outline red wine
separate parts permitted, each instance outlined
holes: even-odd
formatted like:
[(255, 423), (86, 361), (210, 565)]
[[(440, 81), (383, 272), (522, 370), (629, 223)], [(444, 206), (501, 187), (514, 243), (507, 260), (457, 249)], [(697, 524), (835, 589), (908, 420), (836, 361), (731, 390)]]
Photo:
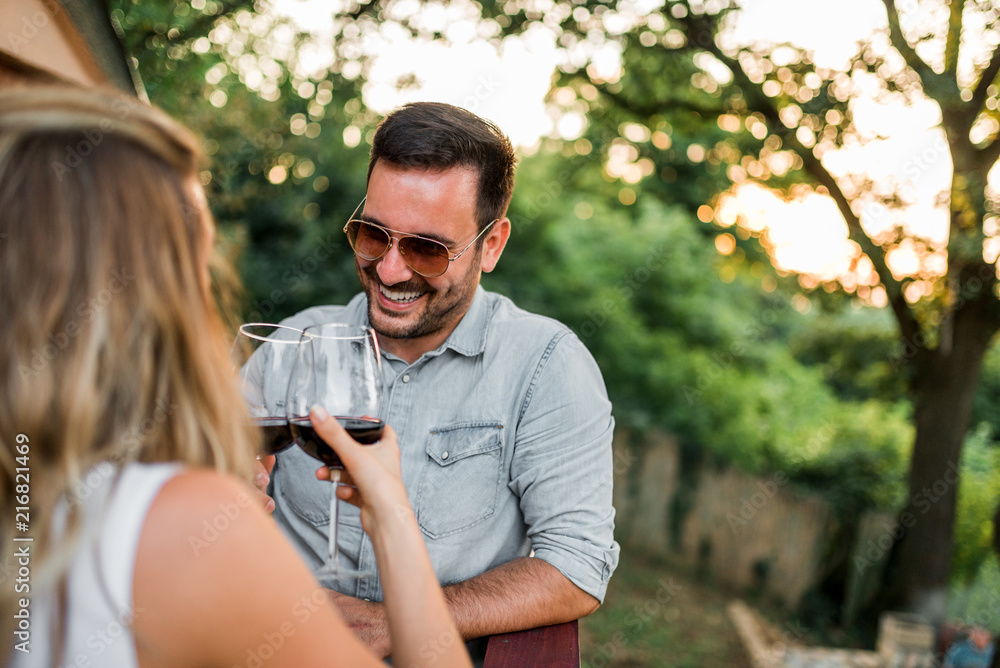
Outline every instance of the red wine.
[(278, 453), (294, 444), (294, 439), (286, 419), (281, 417), (251, 418), (254, 426), (262, 430), (263, 438), (263, 454), (268, 455)]
[[(343, 468), (342, 462), (330, 446), (317, 435), (311, 423), (310, 418), (294, 418), (289, 421), (291, 432), (299, 446), (309, 455), (321, 461), (329, 467), (338, 468)], [(373, 418), (362, 418), (334, 416), (338, 423), (360, 444), (367, 445), (377, 442), (381, 437), (384, 427), (384, 421)]]
[(351, 435), (354, 440), (363, 445), (369, 445), (378, 442), (382, 436), (385, 424), (381, 419), (363, 417), (359, 418), (334, 416), (338, 423)]

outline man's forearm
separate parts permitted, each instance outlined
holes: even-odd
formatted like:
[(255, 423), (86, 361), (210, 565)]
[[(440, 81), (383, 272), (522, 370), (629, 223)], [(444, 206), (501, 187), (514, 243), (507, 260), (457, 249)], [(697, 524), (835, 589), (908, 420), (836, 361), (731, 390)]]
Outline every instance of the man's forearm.
[(553, 566), (540, 559), (525, 557), (519, 558), (465, 581), (446, 586), (443, 593), (460, 634), (467, 639), (566, 622), (591, 614), (601, 605), (598, 600), (575, 585)]

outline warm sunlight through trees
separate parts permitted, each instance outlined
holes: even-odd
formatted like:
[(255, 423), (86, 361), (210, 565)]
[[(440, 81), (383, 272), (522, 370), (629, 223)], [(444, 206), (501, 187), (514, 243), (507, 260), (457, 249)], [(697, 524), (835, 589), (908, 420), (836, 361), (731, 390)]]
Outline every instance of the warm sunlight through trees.
[[(899, 604), (940, 621), (944, 616), (958, 485), (948, 474), (957, 464), (968, 425), (975, 383), (987, 348), (1000, 323), (995, 252), (986, 257), (987, 241), (996, 232), (996, 193), (988, 186), (988, 176), (1000, 153), (997, 118), (998, 89), (994, 82), (1000, 69), (1000, 49), (996, 49), (998, 12), (990, 3), (956, 2), (935, 12), (908, 2), (909, 9), (922, 12), (919, 23), (912, 15), (905, 33), (894, 0), (884, 0), (889, 28), (862, 46), (849, 74), (817, 70), (804, 52), (776, 63), (776, 49), (726, 48), (715, 39), (724, 13), (709, 13), (694, 3), (670, 3), (670, 10), (683, 27), (688, 44), (711, 54), (733, 74), (731, 111), (745, 117), (753, 115), (766, 124), (768, 132), (801, 158), (808, 177), (834, 199), (860, 252), (871, 262), (897, 321), (904, 348), (898, 366), (908, 377), (914, 400), (915, 440), (911, 463), (908, 502), (900, 517), (906, 530), (897, 545), (887, 605)], [(878, 103), (917, 101), (925, 96), (939, 105), (944, 138), (922, 164), (913, 164), (891, 179), (872, 182), (861, 173), (833, 174), (823, 161), (824, 153), (857, 142), (870, 141), (853, 124), (856, 105), (863, 95), (872, 95)], [(948, 160), (954, 168), (949, 191), (935, 193), (948, 212), (949, 226), (946, 247), (905, 230), (906, 205), (922, 170)], [(916, 266), (909, 275), (894, 275), (886, 260), (892, 252), (908, 247), (920, 256), (946, 253), (947, 265), (943, 276)], [(917, 281), (927, 286), (917, 298), (906, 288)]]

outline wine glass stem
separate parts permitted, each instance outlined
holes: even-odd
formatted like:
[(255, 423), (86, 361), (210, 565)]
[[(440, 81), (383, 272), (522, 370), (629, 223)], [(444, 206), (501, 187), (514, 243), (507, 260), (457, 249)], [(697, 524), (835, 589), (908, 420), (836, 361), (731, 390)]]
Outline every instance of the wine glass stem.
[(337, 569), (338, 559), (338, 543), (337, 538), (339, 522), (339, 508), (337, 490), (340, 484), (340, 480), (341, 470), (330, 468), (330, 476), (333, 481), (333, 486), (331, 494), (329, 539), (328, 550), (329, 561), (332, 569)]

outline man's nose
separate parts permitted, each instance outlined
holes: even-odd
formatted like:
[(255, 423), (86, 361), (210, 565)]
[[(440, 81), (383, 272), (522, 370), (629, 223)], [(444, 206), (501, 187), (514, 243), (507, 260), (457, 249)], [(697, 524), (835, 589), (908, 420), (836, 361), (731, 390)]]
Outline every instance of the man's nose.
[(381, 281), (386, 285), (394, 285), (409, 280), (413, 275), (413, 271), (406, 264), (398, 249), (398, 243), (394, 239), (390, 248), (377, 262), (376, 271)]

